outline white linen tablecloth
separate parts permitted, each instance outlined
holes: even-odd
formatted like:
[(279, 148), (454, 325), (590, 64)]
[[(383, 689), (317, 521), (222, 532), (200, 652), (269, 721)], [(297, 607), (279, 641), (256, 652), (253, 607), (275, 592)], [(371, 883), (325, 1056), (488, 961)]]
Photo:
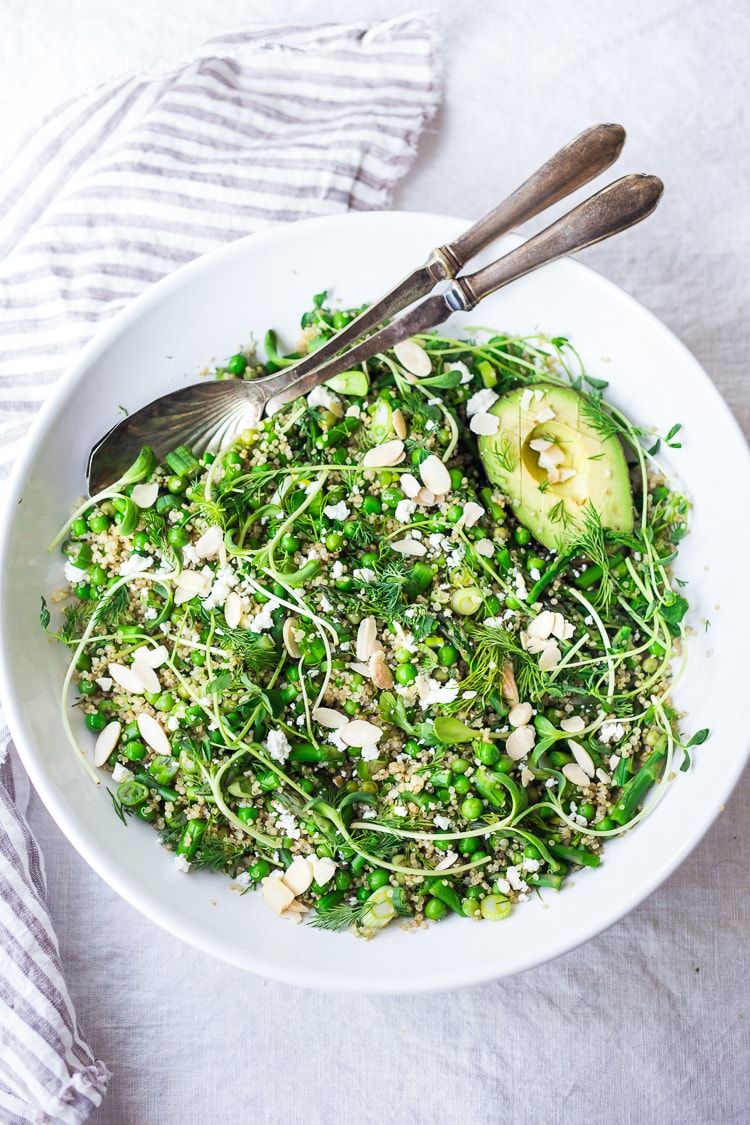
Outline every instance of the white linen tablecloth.
[[(84, 865), (34, 797), (29, 817), (48, 864), (49, 901), (81, 1026), (95, 1051), (114, 1070), (109, 1095), (92, 1119), (105, 1125), (192, 1125), (306, 1123), (444, 1122), (448, 1125), (600, 1122), (604, 1125), (744, 1125), (750, 1121), (750, 924), (747, 820), (750, 780), (747, 772), (726, 809), (693, 854), (658, 892), (610, 931), (553, 963), (506, 981), (434, 997), (380, 998), (314, 993), (247, 976), (176, 942), (133, 911)], [(622, 168), (661, 174), (667, 189), (657, 217), (628, 235), (586, 252), (585, 260), (650, 307), (694, 351), (750, 434), (748, 299), (750, 295), (750, 67), (750, 14), (743, 0), (715, 0), (703, 6), (683, 0), (579, 0), (574, 4), (477, 0), (460, 6), (437, 0), (446, 42), (445, 102), (394, 205), (406, 209), (479, 216), (576, 131), (597, 120), (621, 120), (630, 131)], [(37, 112), (115, 70), (150, 65), (243, 22), (373, 19), (403, 13), (412, 6), (395, 0), (329, 0), (324, 14), (308, 0), (290, 0), (271, 15), (259, 0), (165, 2), (90, 0), (38, 0), (32, 8), (12, 0), (0, 12), (0, 101), (5, 108), (0, 161)], [(727, 519), (747, 512), (747, 499), (726, 495)]]

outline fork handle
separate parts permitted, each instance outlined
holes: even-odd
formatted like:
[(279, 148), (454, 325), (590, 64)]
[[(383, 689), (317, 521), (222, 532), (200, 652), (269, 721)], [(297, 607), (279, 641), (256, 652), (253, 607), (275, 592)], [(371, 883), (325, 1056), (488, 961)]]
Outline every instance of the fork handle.
[(626, 131), (620, 124), (602, 123), (586, 129), (556, 153), (495, 208), (451, 242), (433, 251), (430, 261), (435, 280), (455, 277), (465, 264), (499, 237), (530, 219), (599, 175), (618, 158), (626, 139)]
[(657, 176), (643, 174), (629, 174), (604, 188), (518, 247), (491, 264), (470, 275), (456, 279), (446, 295), (449, 300), (455, 301), (455, 307), (468, 311), (489, 294), (545, 264), (574, 253), (622, 231), (641, 221), (653, 212), (663, 192), (663, 183)]

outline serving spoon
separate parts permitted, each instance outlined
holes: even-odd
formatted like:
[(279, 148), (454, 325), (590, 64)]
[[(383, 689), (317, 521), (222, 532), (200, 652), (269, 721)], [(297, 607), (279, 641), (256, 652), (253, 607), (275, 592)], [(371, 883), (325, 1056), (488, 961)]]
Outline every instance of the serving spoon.
[[(338, 373), (446, 320), (455, 311), (470, 311), (482, 298), (542, 265), (568, 255), (630, 227), (654, 211), (664, 187), (656, 176), (630, 175), (616, 181), (489, 266), (467, 276), (457, 277), (465, 262), (513, 226), (528, 219), (594, 177), (616, 159), (624, 142), (625, 132), (619, 125), (599, 125), (582, 133), (538, 170), (511, 196), (452, 243), (434, 250), (425, 263), (315, 352), (282, 371), (255, 381), (229, 380), (196, 383), (159, 398), (114, 426), (91, 450), (88, 468), (89, 491), (93, 495), (119, 478), (148, 444), (159, 458), (178, 445), (188, 445), (196, 455), (224, 447), (245, 430), (257, 427), (264, 412), (269, 415)], [(347, 346), (397, 311), (412, 306), (407, 312), (351, 348)], [(413, 301), (431, 290), (437, 282), (454, 279), (448, 289), (413, 306)]]

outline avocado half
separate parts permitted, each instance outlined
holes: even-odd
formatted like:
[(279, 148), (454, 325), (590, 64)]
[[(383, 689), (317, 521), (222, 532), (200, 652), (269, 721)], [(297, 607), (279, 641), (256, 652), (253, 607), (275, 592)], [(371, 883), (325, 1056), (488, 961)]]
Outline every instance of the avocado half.
[(479, 436), (478, 447), (487, 476), (507, 497), (519, 521), (528, 528), (540, 543), (552, 550), (562, 550), (581, 526), (583, 514), (589, 504), (595, 508), (603, 526), (621, 532), (631, 532), (633, 527), (633, 503), (628, 468), (618, 437), (601, 435), (586, 415), (587, 398), (572, 389), (546, 384), (538, 384), (512, 391), (499, 399), (488, 411), (499, 419), (498, 433)]

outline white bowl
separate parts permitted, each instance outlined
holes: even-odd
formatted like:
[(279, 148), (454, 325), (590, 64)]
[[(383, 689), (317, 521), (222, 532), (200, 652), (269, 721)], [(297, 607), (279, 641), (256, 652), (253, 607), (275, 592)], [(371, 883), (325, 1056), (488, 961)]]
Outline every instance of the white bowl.
[(746, 662), (739, 653), (750, 624), (738, 562), (750, 556), (749, 523), (737, 521), (732, 498), (748, 494), (750, 467), (747, 446), (729, 411), (697, 362), (656, 319), (607, 281), (573, 261), (549, 266), (488, 299), (467, 320), (522, 335), (539, 331), (568, 336), (582, 354), (590, 373), (610, 380), (610, 398), (639, 422), (663, 432), (681, 421), (682, 450), (667, 451), (669, 464), (694, 502), (694, 517), (677, 566), (678, 578), (687, 579), (693, 629), (687, 673), (674, 694), (688, 733), (709, 725), (712, 738), (695, 752), (692, 770), (669, 781), (670, 792), (638, 829), (609, 844), (601, 868), (580, 873), (564, 891), (526, 902), (502, 923), (473, 924), (454, 918), (412, 935), (393, 927), (370, 942), (283, 923), (254, 895), (238, 896), (224, 876), (179, 873), (149, 826), (115, 819), (106, 790), (91, 783), (66, 741), (57, 709), (66, 650), (49, 642), (39, 625), (40, 598), (62, 585), (62, 557), (45, 549), (85, 486), (85, 466), (90, 445), (118, 418), (121, 404), (131, 411), (160, 394), (195, 380), (198, 370), (213, 357), (222, 359), (272, 326), (291, 342), (314, 293), (326, 288), (345, 305), (374, 299), (436, 246), (456, 236), (467, 224), (454, 219), (409, 213), (360, 213), (302, 222), (240, 240), (181, 269), (138, 298), (98, 335), (59, 383), (39, 417), (12, 478), (0, 535), (0, 570), (4, 583), (0, 687), (16, 745), (43, 801), (67, 838), (109, 885), (153, 921), (198, 948), (254, 972), (305, 986), (385, 992), (413, 992), (451, 987), (507, 976), (551, 960), (610, 926), (657, 888), (699, 841), (726, 800), (748, 757)]

